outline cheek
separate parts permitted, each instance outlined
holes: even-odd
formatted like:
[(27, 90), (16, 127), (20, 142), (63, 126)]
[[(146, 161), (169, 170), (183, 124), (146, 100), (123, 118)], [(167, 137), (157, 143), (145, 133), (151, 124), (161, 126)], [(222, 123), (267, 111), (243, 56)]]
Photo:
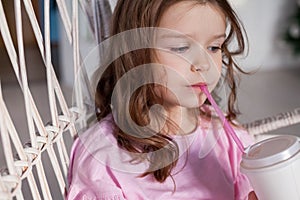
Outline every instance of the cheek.
[(221, 74), (223, 64), (221, 59), (218, 64), (217, 62), (218, 70)]
[(222, 57), (221, 53), (219, 54), (211, 54), (211, 61), (209, 70), (203, 72), (202, 75), (207, 83), (210, 91), (212, 91), (217, 84), (221, 76), (222, 70)]
[(219, 53), (212, 56), (212, 57), (216, 67), (217, 67), (218, 71), (222, 72), (221, 71), (222, 67), (222, 53)]
[(188, 68), (188, 64), (186, 60), (182, 57), (173, 53), (161, 51), (157, 51), (156, 56), (155, 62), (163, 65), (171, 69), (180, 73)]
[(219, 54), (213, 55), (212, 57), (214, 64), (214, 68), (215, 68), (214, 72), (216, 73), (216, 76), (220, 77), (221, 75), (223, 63), (222, 62), (222, 57), (221, 53)]
[(163, 103), (167, 103), (166, 102), (174, 104), (178, 104), (179, 100), (178, 99), (178, 94), (175, 94), (176, 92), (175, 90), (175, 93), (169, 88), (161, 85), (157, 85), (154, 90), (156, 95), (160, 98), (163, 99)]

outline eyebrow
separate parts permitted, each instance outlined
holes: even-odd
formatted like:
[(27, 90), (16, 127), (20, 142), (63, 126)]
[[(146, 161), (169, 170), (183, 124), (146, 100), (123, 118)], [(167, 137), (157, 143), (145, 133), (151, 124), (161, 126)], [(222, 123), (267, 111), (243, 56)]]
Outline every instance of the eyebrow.
[(213, 39), (226, 38), (226, 34), (224, 33), (225, 34), (221, 34), (213, 36)]
[[(158, 37), (163, 39), (166, 38), (192, 38), (194, 37), (190, 34), (183, 34), (170, 33), (166, 34), (162, 34), (161, 36)], [(218, 34), (213, 36), (212, 39), (226, 38), (226, 34), (224, 33), (225, 34), (221, 33), (223, 34)]]
[(173, 33), (166, 33), (168, 34), (163, 34), (158, 37), (163, 39), (166, 38), (188, 38), (188, 37), (192, 38), (191, 35), (187, 34), (182, 34), (184, 33), (181, 34), (177, 33), (179, 34)]

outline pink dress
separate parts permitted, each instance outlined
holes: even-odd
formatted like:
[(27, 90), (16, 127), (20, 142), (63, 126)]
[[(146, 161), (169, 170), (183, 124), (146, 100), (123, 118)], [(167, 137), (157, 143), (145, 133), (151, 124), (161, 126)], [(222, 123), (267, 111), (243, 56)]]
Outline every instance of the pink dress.
[[(157, 182), (151, 175), (142, 178), (138, 176), (148, 169), (147, 163), (133, 162), (130, 155), (124, 150), (118, 148), (116, 140), (112, 135), (111, 117), (108, 118), (90, 128), (76, 139), (72, 147), (70, 168), (68, 177), (69, 185), (67, 199), (79, 199), (119, 200), (123, 199), (136, 200), (165, 200), (169, 199), (176, 200), (190, 199), (213, 200), (245, 200), (252, 189), (248, 180), (240, 171), (239, 162), (240, 164), (242, 154), (230, 137), (228, 138), (218, 120), (215, 120), (211, 123), (202, 123), (193, 133), (183, 136), (173, 136), (179, 147), (180, 155), (177, 165), (172, 172), (173, 176), (168, 178), (162, 183)], [(236, 131), (239, 137), (246, 147), (253, 141), (246, 131), (240, 129)]]

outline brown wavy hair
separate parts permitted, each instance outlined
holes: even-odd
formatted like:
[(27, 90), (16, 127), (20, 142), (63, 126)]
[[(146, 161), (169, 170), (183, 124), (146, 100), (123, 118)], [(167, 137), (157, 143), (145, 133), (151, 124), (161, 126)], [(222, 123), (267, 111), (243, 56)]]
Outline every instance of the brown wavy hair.
[[(135, 159), (143, 160), (147, 159), (150, 165), (148, 170), (140, 176), (153, 175), (156, 180), (163, 183), (167, 177), (171, 176), (171, 171), (176, 165), (179, 154), (178, 146), (172, 138), (160, 131), (156, 131), (148, 127), (150, 120), (150, 112), (155, 114), (157, 121), (161, 120), (165, 120), (169, 131), (176, 130), (177, 126), (170, 120), (161, 115), (158, 109), (149, 109), (158, 103), (162, 105), (163, 99), (157, 96), (154, 90), (155, 85), (151, 83), (153, 75), (146, 70), (138, 73), (133, 73), (130, 77), (126, 79), (126, 84), (117, 84), (124, 74), (132, 71), (135, 67), (151, 63), (153, 52), (150, 47), (127, 52), (133, 42), (146, 43), (152, 38), (141, 38), (123, 38), (121, 44), (113, 43), (105, 55), (109, 59), (116, 57), (107, 67), (99, 79), (96, 89), (95, 100), (97, 117), (99, 121), (112, 113), (115, 122), (114, 133), (120, 147), (132, 153), (140, 153), (141, 156)], [(236, 80), (236, 70), (245, 73), (234, 61), (233, 56), (244, 53), (245, 48), (244, 29), (236, 14), (229, 4), (226, 0), (191, 0), (197, 4), (211, 4), (218, 7), (226, 16), (229, 29), (228, 34), (222, 47), (223, 57), (223, 68), (226, 68), (225, 80), (230, 88), (230, 94), (228, 100), (228, 111), (227, 118), (231, 121), (236, 118), (238, 112), (235, 106), (237, 85)], [(115, 8), (111, 25), (111, 37), (125, 31), (147, 27), (158, 27), (161, 19), (165, 11), (171, 6), (184, 0), (119, 0)], [(137, 81), (143, 81), (146, 83), (149, 78), (149, 84), (145, 84), (137, 88), (130, 88)], [(238, 46), (234, 49), (229, 49), (228, 44), (235, 40)], [(117, 56), (119, 52), (126, 52), (121, 55)], [(122, 127), (126, 127), (125, 131)]]

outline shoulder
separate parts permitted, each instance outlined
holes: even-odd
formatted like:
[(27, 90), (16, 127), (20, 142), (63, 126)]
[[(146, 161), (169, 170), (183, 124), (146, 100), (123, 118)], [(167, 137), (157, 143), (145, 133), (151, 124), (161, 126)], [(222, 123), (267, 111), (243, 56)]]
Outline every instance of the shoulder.
[(112, 125), (110, 120), (103, 120), (100, 122), (98, 122), (83, 132), (78, 134), (78, 136), (75, 140), (72, 146), (70, 154), (69, 180), (76, 176), (80, 174), (80, 172), (85, 171), (85, 176), (93, 178), (101, 174), (93, 174), (98, 171), (105, 166), (105, 162), (107, 155), (105, 152), (109, 151), (112, 147), (117, 145), (116, 141), (113, 136), (113, 130)]
[(75, 163), (83, 162), (87, 165), (92, 162), (98, 162), (103, 164), (103, 157), (108, 155), (103, 153), (110, 151), (113, 147), (117, 147), (117, 142), (113, 134), (113, 127), (114, 127), (112, 119), (109, 115), (108, 117), (96, 123), (82, 133), (79, 133), (72, 146), (71, 153), (71, 161)]
[(108, 167), (107, 159), (109, 156), (111, 151), (117, 151), (116, 142), (112, 134), (112, 121), (107, 119), (95, 124), (85, 131), (78, 135), (78, 137), (73, 143), (70, 156), (70, 164), (68, 173), (69, 191), (68, 189), (67, 199), (104, 199), (102, 200), (111, 199), (123, 199), (122, 191), (110, 175), (110, 167)]
[(80, 143), (87, 147), (89, 147), (92, 145), (93, 147), (99, 145), (93, 145), (94, 143), (102, 141), (105, 139), (110, 140), (108, 141), (113, 142), (115, 141), (113, 135), (114, 123), (111, 115), (110, 115), (105, 118), (98, 122), (97, 122), (90, 127), (86, 130), (81, 132), (82, 133), (78, 133), (78, 138), (76, 139), (74, 144), (76, 144), (76, 140), (78, 145)]
[(79, 136), (75, 141), (72, 147), (71, 154), (69, 172), (69, 182), (73, 182), (74, 178), (78, 178), (90, 181), (96, 180), (99, 181), (104, 181), (107, 183), (115, 184), (116, 179), (114, 177), (123, 173), (126, 172), (134, 174), (139, 174), (144, 172), (149, 167), (147, 163), (140, 162), (142, 163), (133, 164), (132, 159), (132, 153), (129, 152), (119, 147), (116, 138), (114, 137), (113, 130), (114, 125), (113, 125), (111, 120), (106, 121), (102, 121), (96, 124), (81, 134)]

